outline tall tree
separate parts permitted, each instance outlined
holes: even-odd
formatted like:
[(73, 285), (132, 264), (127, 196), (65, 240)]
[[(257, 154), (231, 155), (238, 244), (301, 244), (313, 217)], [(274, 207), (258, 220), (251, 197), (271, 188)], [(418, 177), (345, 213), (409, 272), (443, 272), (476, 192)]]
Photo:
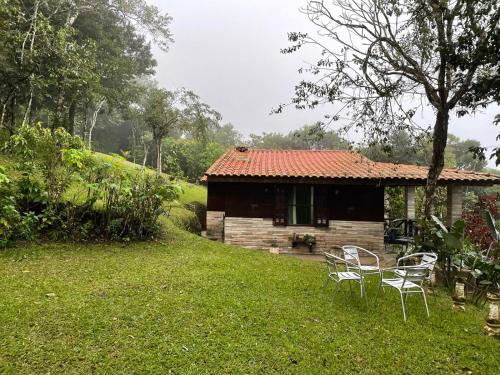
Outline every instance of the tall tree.
[(239, 131), (235, 129), (234, 125), (230, 123), (227, 123), (219, 127), (212, 129), (209, 135), (209, 140), (215, 143), (225, 146), (225, 147), (241, 145), (243, 142), (243, 135)]
[(163, 89), (153, 88), (149, 90), (147, 101), (144, 110), (144, 116), (146, 124), (150, 127), (152, 134), (156, 150), (156, 166), (158, 174), (162, 172), (162, 151), (163, 141), (168, 134), (173, 131), (176, 126), (182, 121), (182, 112), (174, 106), (178, 96), (174, 93)]
[(487, 163), (483, 158), (483, 160), (476, 158), (474, 154), (471, 150), (481, 147), (481, 145), (479, 141), (471, 139), (462, 140), (458, 137), (453, 135), (454, 134), (449, 134), (448, 147), (455, 157), (455, 167), (461, 169), (479, 171), (486, 167)]
[(208, 136), (210, 130), (218, 126), (221, 119), (221, 115), (207, 104), (202, 102), (197, 94), (190, 91), (183, 89), (173, 92), (158, 88), (150, 88), (144, 109), (145, 122), (151, 129), (156, 149), (156, 164), (157, 170), (160, 174), (162, 170), (162, 150), (164, 138), (170, 134), (174, 133), (178, 136), (184, 137), (188, 137), (203, 141), (207, 140)]
[(286, 134), (276, 133), (263, 133), (262, 135), (250, 134), (250, 143), (252, 147), (264, 149), (287, 149), (310, 150), (335, 149), (348, 149), (350, 146), (348, 142), (332, 130), (326, 130), (319, 124), (305, 125), (299, 129)]
[(155, 62), (152, 57), (150, 39), (165, 51), (172, 40), (169, 28), (171, 18), (143, 0), (0, 0), (0, 99), (0, 125), (13, 132), (18, 123), (31, 123), (41, 119), (52, 127), (62, 126), (73, 133), (80, 112), (83, 123), (83, 133), (88, 134), (95, 125), (99, 112), (106, 105), (108, 112), (127, 105), (128, 91), (136, 78), (154, 73)]
[[(419, 131), (413, 116), (420, 105), (431, 106), (436, 117), (432, 129), (432, 154), (427, 179), (424, 210), (426, 218), (431, 215), (437, 180), (444, 165), (444, 155), (447, 142), (450, 113), (464, 114), (481, 106), (487, 105), (498, 85), (482, 86), (486, 80), (498, 74), (500, 43), (500, 10), (497, 0), (337, 0), (327, 3), (320, 0), (309, 0), (303, 11), (319, 31), (317, 36), (294, 32), (289, 34), (289, 39), (293, 44), (282, 52), (291, 53), (308, 44), (319, 46), (322, 54), (317, 63), (304, 70), (313, 74), (314, 79), (302, 81), (296, 88), (296, 94), (293, 102), (297, 108), (313, 108), (322, 103), (337, 103), (340, 109), (330, 117), (334, 120), (352, 117), (348, 125), (362, 128), (370, 139), (383, 142), (391, 132), (397, 129), (407, 129), (413, 132)], [(476, 92), (472, 100), (470, 92)]]

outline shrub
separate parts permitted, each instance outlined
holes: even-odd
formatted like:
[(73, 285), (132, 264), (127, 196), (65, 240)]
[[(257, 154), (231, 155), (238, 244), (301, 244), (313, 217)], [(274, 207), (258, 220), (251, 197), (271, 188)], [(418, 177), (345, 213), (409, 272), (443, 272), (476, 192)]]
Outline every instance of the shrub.
[(465, 229), (467, 235), (473, 243), (478, 245), (483, 250), (488, 249), (493, 240), (490, 229), (483, 217), (483, 212), (487, 209), (496, 220), (498, 217), (498, 204), (500, 201), (500, 194), (496, 194), (492, 195), (488, 195), (479, 197), (478, 202), (470, 208), (464, 211), (463, 216), (465, 224)]
[(163, 203), (177, 199), (180, 189), (177, 185), (161, 176), (148, 174), (144, 171), (132, 174), (124, 171), (120, 164), (121, 157), (115, 156), (108, 162), (98, 162), (89, 151), (84, 149), (80, 138), (69, 135), (64, 129), (49, 130), (38, 125), (32, 128), (24, 127), (7, 141), (5, 149), (18, 160), (14, 167), (19, 173), (19, 177), (13, 184), (0, 169), (0, 246), (16, 239), (32, 239), (36, 237), (45, 237), (56, 240), (121, 239), (126, 241), (149, 238), (157, 232), (159, 216), (163, 213)]
[(5, 175), (5, 169), (0, 166), (0, 248), (8, 245), (14, 234), (15, 229), (21, 220), (21, 216), (16, 207), (16, 202), (10, 179)]

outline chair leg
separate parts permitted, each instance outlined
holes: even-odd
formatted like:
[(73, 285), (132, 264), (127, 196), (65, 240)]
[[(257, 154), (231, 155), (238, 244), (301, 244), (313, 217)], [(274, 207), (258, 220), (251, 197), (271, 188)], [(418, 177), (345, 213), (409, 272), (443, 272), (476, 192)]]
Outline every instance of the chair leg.
[(403, 295), (401, 291), (399, 291), (400, 293), (401, 302), (402, 306), (404, 321), (406, 321), (406, 317), (405, 306)]
[[(382, 281), (380, 281), (378, 289), (376, 295), (374, 303), (375, 305), (376, 303), (377, 302), (381, 287), (383, 289), (382, 285)], [(384, 292), (385, 294), (385, 289)]]
[(366, 290), (364, 282), (364, 281), (362, 278), (361, 282), (363, 293), (364, 298), (366, 303), (367, 308), (369, 307), (368, 302)]
[(333, 291), (332, 298), (332, 303), (334, 300), (339, 287), (340, 281), (337, 281)]
[(427, 301), (426, 297), (425, 292), (422, 287), (422, 294), (424, 301), (425, 307), (426, 309), (428, 319), (430, 317)]
[(324, 290), (331, 279), (330, 276), (327, 276), (325, 280), (322, 285), (321, 289)]
[(351, 280), (348, 280), (349, 288), (351, 296), (353, 293), (352, 289)]

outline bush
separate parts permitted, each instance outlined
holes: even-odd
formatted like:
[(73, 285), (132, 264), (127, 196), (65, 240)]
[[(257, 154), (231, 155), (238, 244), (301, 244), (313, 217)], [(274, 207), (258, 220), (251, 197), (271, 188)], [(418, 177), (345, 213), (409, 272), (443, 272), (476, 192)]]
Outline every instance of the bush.
[(466, 209), (463, 214), (463, 218), (465, 222), (466, 233), (472, 242), (478, 246), (483, 250), (488, 249), (493, 240), (490, 229), (484, 219), (483, 212), (487, 209), (495, 219), (498, 219), (498, 205), (500, 201), (500, 194), (495, 194), (493, 195), (488, 195), (479, 197), (478, 202), (470, 208)]
[(45, 237), (56, 240), (120, 239), (126, 241), (150, 238), (158, 231), (158, 219), (163, 212), (163, 203), (177, 199), (180, 189), (177, 185), (161, 176), (148, 174), (143, 170), (133, 174), (125, 172), (119, 163), (121, 158), (116, 156), (109, 162), (98, 162), (89, 151), (84, 149), (80, 138), (72, 136), (62, 129), (48, 130), (38, 125), (32, 128), (24, 127), (6, 143), (5, 150), (18, 161), (14, 166), (19, 176), (14, 184), (0, 169), (0, 245), (4, 246), (13, 240)]
[(14, 235), (16, 226), (21, 222), (21, 216), (16, 206), (16, 202), (11, 182), (5, 173), (5, 169), (0, 166), (0, 247), (7, 246)]

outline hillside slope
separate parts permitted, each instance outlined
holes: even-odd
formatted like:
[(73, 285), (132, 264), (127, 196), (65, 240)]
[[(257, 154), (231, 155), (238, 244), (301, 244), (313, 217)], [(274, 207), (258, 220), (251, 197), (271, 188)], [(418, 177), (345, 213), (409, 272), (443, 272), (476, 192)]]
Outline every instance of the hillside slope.
[[(178, 201), (169, 203), (165, 205), (168, 219), (181, 228), (196, 233), (200, 233), (202, 228), (201, 222), (204, 218), (206, 211), (206, 198), (207, 194), (204, 186), (192, 184), (185, 181), (179, 181), (182, 191)], [(138, 173), (142, 170), (142, 166), (125, 160), (120, 157), (94, 152), (93, 154), (98, 162), (102, 162), (113, 163), (129, 173)], [(16, 172), (8, 168), (14, 163), (9, 156), (0, 153), (0, 166), (7, 167), (7, 174), (11, 176), (15, 176)], [(68, 200), (74, 199), (75, 193), (78, 189), (78, 185), (74, 184), (66, 196)], [(154, 174), (155, 172), (147, 167), (146, 173)]]
[[(194, 233), (200, 233), (202, 228), (202, 222), (206, 213), (206, 202), (207, 192), (204, 186), (197, 185), (183, 181), (179, 181), (182, 191), (178, 201), (170, 203), (165, 207), (167, 211), (167, 217), (176, 225), (184, 229)], [(125, 170), (133, 172), (142, 170), (142, 166), (114, 156), (95, 152), (94, 154), (97, 159), (106, 162), (111, 162), (115, 163)], [(147, 173), (155, 174), (156, 172), (150, 169), (146, 169)]]

